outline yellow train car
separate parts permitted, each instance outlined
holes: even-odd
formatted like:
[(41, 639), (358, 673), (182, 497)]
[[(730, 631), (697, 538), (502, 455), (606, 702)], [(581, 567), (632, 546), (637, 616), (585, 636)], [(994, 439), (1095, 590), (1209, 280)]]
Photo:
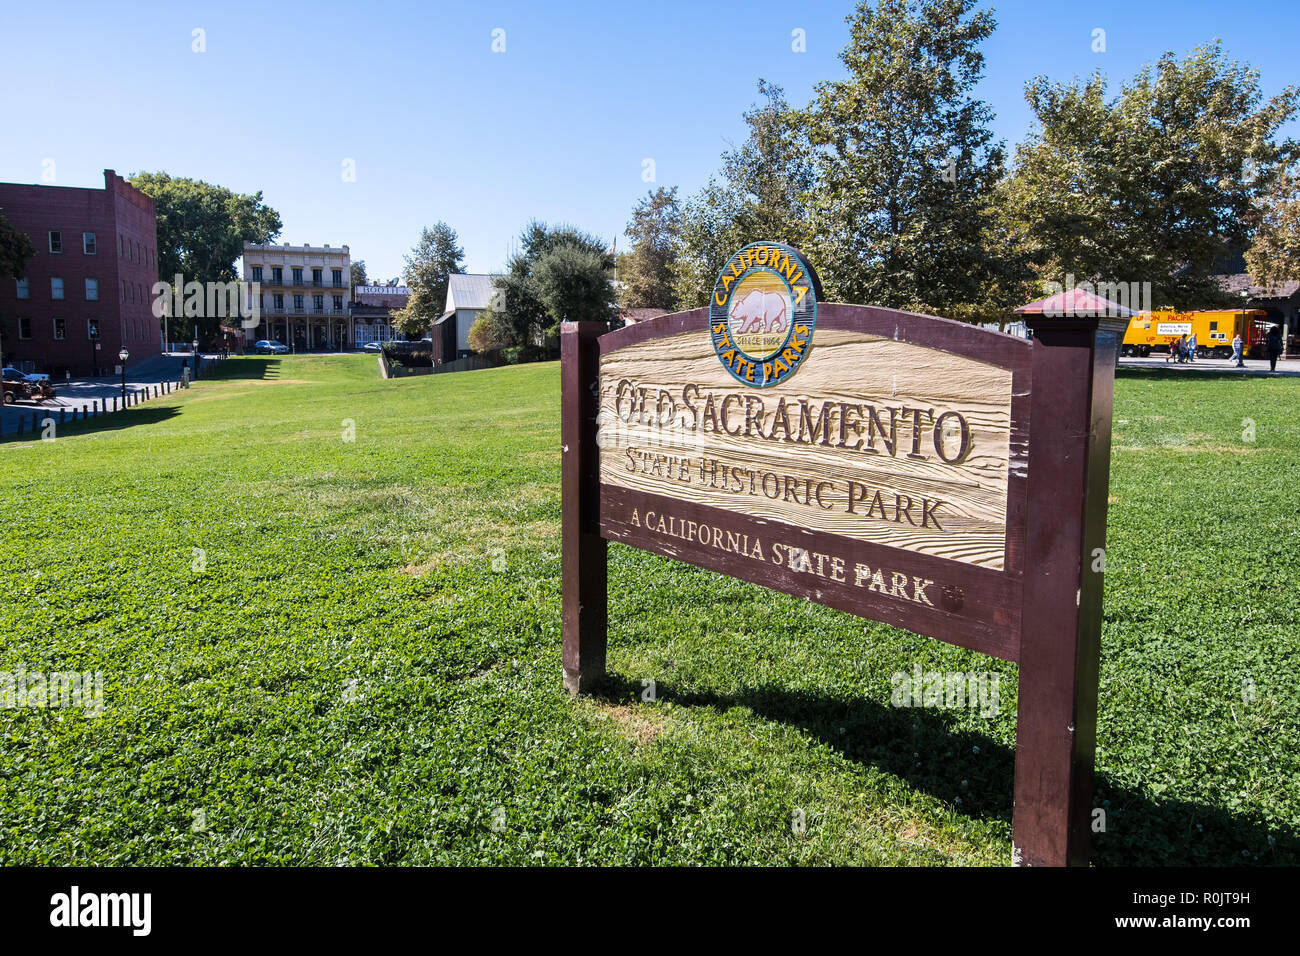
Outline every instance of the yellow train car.
[(1131, 318), (1121, 346), (1121, 353), (1126, 356), (1147, 356), (1154, 351), (1168, 353), (1172, 344), (1183, 336), (1195, 334), (1197, 339), (1197, 356), (1226, 358), (1232, 355), (1232, 340), (1238, 332), (1243, 338), (1243, 352), (1248, 355), (1258, 339), (1262, 341), (1265, 312), (1261, 310), (1207, 310), (1184, 312), (1168, 310), (1139, 313)]

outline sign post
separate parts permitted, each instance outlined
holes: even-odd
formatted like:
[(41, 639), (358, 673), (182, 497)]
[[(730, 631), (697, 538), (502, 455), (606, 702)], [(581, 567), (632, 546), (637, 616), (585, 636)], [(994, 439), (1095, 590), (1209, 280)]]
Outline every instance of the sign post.
[(1091, 803), (1114, 357), (1124, 323), (1085, 318), (1032, 317), (1033, 342), (944, 319), (873, 307), (821, 303), (816, 273), (797, 251), (777, 243), (755, 243), (736, 253), (719, 276), (710, 305), (609, 332), (600, 322), (562, 325), (563, 655), (565, 687), (574, 694), (592, 690), (605, 674), (607, 617), (606, 546), (613, 540), (1020, 664), (1012, 860), (1025, 866), (1086, 863)]
[(1027, 562), (1034, 572), (1025, 575), (1021, 643), (1013, 827), (1013, 860), (1024, 865), (1086, 865), (1091, 825), (1106, 516), (1108, 491), (1114, 364), (1125, 321), (1111, 322), (1093, 317), (1059, 318), (1026, 316), (1032, 334), (1031, 425)]
[(562, 419), (562, 548), (563, 662), (565, 686), (573, 695), (591, 690), (605, 674), (607, 634), (607, 542), (599, 533), (599, 455), (597, 429), (598, 369), (598, 336), (609, 329), (603, 322), (564, 323), (561, 333)]

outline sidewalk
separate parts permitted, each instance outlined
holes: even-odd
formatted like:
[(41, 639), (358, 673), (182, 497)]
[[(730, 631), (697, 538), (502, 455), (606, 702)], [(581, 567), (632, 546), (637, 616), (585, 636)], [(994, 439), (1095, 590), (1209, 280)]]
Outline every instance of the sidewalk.
[(1268, 360), (1264, 359), (1244, 359), (1245, 368), (1237, 368), (1232, 359), (1198, 358), (1193, 362), (1180, 364), (1175, 361), (1166, 361), (1165, 354), (1154, 354), (1146, 358), (1124, 357), (1119, 360), (1119, 368), (1142, 369), (1167, 369), (1190, 373), (1207, 372), (1288, 377), (1300, 377), (1300, 356), (1288, 356), (1279, 358), (1276, 372), (1270, 372)]
[[(74, 379), (70, 382), (50, 380), (58, 396), (54, 399), (37, 404), (29, 402), (3, 406), (0, 416), (0, 436), (17, 433), (19, 418), (23, 418), (25, 428), (30, 428), (34, 413), (51, 413), (57, 419), (62, 409), (69, 418), (75, 413), (80, 414), (100, 403), (99, 408), (111, 407), (111, 400), (122, 396), (122, 376), (105, 376), (97, 378)], [(128, 393), (151, 388), (164, 382), (177, 383), (181, 376), (181, 362), (188, 360), (192, 365), (193, 355), (188, 353), (171, 353), (155, 356), (127, 368), (126, 385)], [(218, 355), (211, 353), (199, 356), (206, 361), (217, 359)]]

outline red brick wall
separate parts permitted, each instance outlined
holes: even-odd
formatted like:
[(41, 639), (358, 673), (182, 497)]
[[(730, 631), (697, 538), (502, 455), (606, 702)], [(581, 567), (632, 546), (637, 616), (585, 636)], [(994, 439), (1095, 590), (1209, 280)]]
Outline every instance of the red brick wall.
[[(106, 172), (106, 189), (111, 187), (114, 195), (114, 211), (117, 233), (119, 237), (117, 254), (118, 284), (117, 299), (120, 311), (117, 339), (112, 344), (114, 363), (118, 349), (125, 345), (131, 355), (128, 366), (140, 359), (157, 355), (161, 352), (160, 320), (152, 313), (152, 287), (159, 279), (156, 257), (157, 238), (154, 202), (110, 170)], [(111, 345), (106, 339), (102, 348), (107, 351)]]
[[(0, 184), (0, 207), (14, 226), (30, 236), (37, 252), (27, 263), (29, 299), (19, 300), (15, 281), (0, 277), (0, 320), (5, 364), (33, 361), (39, 370), (62, 378), (65, 370), (77, 377), (91, 374), (97, 366), (102, 374), (112, 374), (118, 351), (124, 344), (132, 354), (128, 365), (160, 353), (159, 324), (151, 312), (151, 287), (157, 279), (156, 252), (156, 223), (153, 202), (110, 170), (105, 171), (105, 189), (15, 184)], [(98, 250), (93, 256), (83, 253), (82, 233), (95, 232)], [(54, 229), (62, 234), (63, 253), (49, 252), (48, 232)], [(85, 279), (98, 279), (98, 301), (86, 300)], [(64, 299), (53, 300), (50, 279), (63, 278)], [(100, 348), (89, 338), (88, 321), (98, 319)], [(20, 318), (31, 319), (31, 338), (19, 339)], [(67, 337), (55, 340), (55, 318), (63, 319)]]

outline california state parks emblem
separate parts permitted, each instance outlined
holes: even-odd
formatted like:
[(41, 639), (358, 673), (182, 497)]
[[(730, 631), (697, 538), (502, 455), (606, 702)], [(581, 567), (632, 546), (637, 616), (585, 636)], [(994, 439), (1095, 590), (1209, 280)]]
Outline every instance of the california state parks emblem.
[(733, 377), (743, 384), (761, 388), (775, 386), (791, 376), (806, 359), (816, 323), (820, 285), (814, 271), (798, 250), (779, 242), (755, 242), (733, 254), (720, 272), (710, 300), (710, 333), (717, 356)]

